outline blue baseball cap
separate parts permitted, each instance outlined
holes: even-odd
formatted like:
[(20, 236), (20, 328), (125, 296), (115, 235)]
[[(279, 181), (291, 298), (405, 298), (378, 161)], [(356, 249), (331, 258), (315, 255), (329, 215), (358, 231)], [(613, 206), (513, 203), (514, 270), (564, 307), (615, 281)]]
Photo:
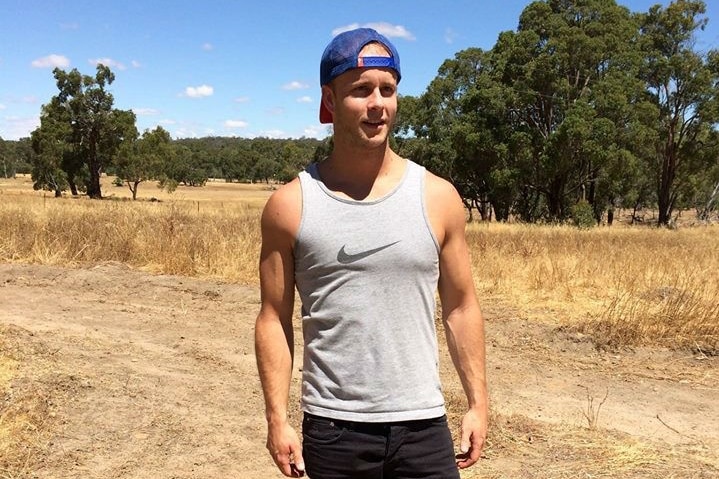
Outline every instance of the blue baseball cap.
[[(321, 86), (327, 85), (337, 77), (349, 70), (357, 68), (391, 68), (396, 72), (398, 84), (401, 78), (400, 60), (397, 50), (387, 38), (371, 28), (360, 28), (353, 30), (347, 31), (335, 36), (326, 48), (322, 56), (320, 68), (320, 82)], [(367, 56), (359, 57), (361, 50), (368, 44), (374, 42), (381, 43), (389, 52), (391, 57), (377, 56)], [(320, 123), (332, 123), (332, 114), (321, 101), (320, 110)]]

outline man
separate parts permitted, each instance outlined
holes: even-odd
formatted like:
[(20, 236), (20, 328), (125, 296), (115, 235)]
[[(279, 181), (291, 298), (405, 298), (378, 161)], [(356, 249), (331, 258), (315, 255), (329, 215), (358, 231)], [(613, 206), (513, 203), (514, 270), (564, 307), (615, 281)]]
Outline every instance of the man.
[[(399, 55), (387, 38), (370, 29), (357, 29), (336, 36), (325, 50), (321, 63), (321, 122), (334, 124), (334, 147), (327, 160), (309, 166), (299, 177), (276, 191), (268, 201), (262, 216), (262, 244), (260, 264), (261, 308), (256, 324), (256, 356), (265, 399), (268, 425), (267, 449), (283, 475), (299, 478), (306, 471), (312, 479), (339, 478), (459, 478), (458, 468), (466, 468), (477, 462), (486, 437), (488, 414), (483, 320), (475, 294), (464, 231), (465, 213), (461, 200), (452, 185), (391, 151), (388, 141), (397, 113), (397, 85), (401, 78)], [(440, 388), (436, 334), (434, 324), (436, 289), (439, 293), (449, 349), (467, 397), (469, 407), (461, 423), (460, 454), (455, 456)], [(302, 392), (303, 442), (288, 422), (288, 399), (293, 357), (293, 304), (295, 287), (301, 299), (304, 354)]]

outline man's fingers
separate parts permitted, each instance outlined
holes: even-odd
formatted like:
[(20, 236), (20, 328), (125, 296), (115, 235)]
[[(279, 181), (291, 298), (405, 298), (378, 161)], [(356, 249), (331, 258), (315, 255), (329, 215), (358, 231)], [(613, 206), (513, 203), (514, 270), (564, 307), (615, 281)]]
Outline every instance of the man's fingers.
[(462, 427), (462, 431), (460, 443), (460, 450), (463, 455), (467, 454), (471, 448), (471, 435), (470, 437), (471, 432)]
[(283, 474), (288, 477), (304, 477), (304, 463), (299, 464), (295, 463), (290, 454), (279, 454), (275, 459), (275, 463)]
[(299, 475), (293, 477), (301, 477), (304, 475), (305, 467), (304, 460), (303, 460), (301, 447), (296, 446), (292, 448), (290, 460), (293, 468)]
[(470, 447), (468, 451), (463, 453), (458, 454), (455, 456), (457, 465), (460, 469), (468, 468), (474, 464), (478, 461), (480, 457), (480, 453), (481, 449), (476, 447)]
[(484, 438), (476, 431), (469, 427), (464, 427), (464, 423), (461, 429), (460, 448), (460, 453), (456, 455), (456, 461), (459, 468), (463, 469), (471, 466), (477, 462), (480, 458), (484, 443)]

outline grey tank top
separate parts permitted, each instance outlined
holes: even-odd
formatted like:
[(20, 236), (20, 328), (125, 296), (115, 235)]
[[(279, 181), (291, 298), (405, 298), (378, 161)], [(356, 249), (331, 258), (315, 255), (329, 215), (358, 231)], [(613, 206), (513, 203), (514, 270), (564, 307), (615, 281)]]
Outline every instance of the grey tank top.
[(356, 201), (335, 195), (322, 183), (315, 163), (299, 174), (302, 193), (302, 218), (295, 246), (295, 281), (302, 305), (302, 324), (305, 347), (303, 365), (302, 408), (305, 412), (341, 420), (364, 422), (388, 422), (427, 419), (446, 414), (439, 378), (437, 342), (435, 324), (435, 295), (439, 271), (439, 247), (428, 220), (424, 203), (425, 169), (408, 160), (403, 178), (393, 191), (374, 201)]

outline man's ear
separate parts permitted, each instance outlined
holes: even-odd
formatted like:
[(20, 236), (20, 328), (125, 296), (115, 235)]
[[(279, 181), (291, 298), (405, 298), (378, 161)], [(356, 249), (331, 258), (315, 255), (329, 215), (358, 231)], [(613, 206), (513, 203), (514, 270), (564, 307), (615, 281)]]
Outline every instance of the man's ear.
[(332, 114), (334, 114), (334, 103), (335, 101), (334, 94), (330, 86), (324, 85), (321, 90), (322, 98), (321, 100), (326, 109)]

